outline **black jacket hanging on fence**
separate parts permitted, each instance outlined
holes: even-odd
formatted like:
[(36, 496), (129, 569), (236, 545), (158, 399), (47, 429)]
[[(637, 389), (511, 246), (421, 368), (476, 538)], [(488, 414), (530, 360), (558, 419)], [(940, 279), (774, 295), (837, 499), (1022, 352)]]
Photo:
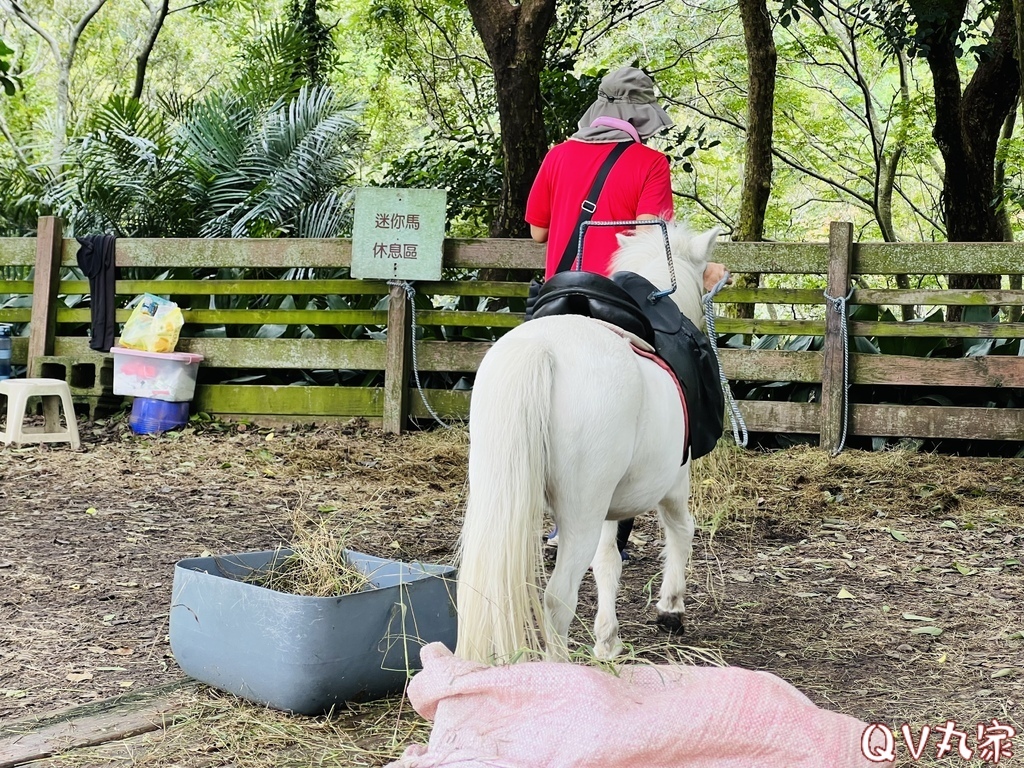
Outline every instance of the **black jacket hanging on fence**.
[(109, 235), (92, 235), (76, 238), (80, 246), (77, 256), (78, 265), (89, 279), (91, 314), (91, 331), (90, 348), (107, 353), (113, 345), (117, 328), (115, 316), (115, 282), (116, 278), (115, 245), (116, 237)]

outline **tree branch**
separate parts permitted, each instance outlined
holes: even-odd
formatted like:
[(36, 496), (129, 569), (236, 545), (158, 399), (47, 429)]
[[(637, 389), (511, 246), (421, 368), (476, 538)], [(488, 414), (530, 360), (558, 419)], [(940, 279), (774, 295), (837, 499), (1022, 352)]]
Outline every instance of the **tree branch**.
[(31, 165), (23, 149), (19, 146), (10, 130), (5, 118), (2, 112), (0, 112), (0, 131), (10, 144), (18, 162), (24, 169), (35, 177), (40, 178), (38, 173)]
[(168, 10), (168, 14), (172, 14), (183, 11), (205, 6), (209, 4), (212, 0), (196, 0), (198, 1), (189, 4)]
[(59, 64), (62, 58), (58, 41), (44, 29), (29, 15), (24, 11), (18, 3), (13, 0), (0, 0), (0, 5), (9, 13), (13, 14), (44, 40), (50, 47), (56, 62)]
[(169, 0), (158, 0), (158, 6), (151, 5), (147, 0), (143, 1), (151, 13), (149, 33), (141, 51), (136, 59), (136, 73), (132, 96), (136, 100), (141, 100), (149, 59), (156, 42), (169, 11)]
[(726, 217), (720, 210), (712, 207), (701, 199), (696, 193), (682, 192), (673, 189), (673, 195), (680, 198), (691, 200), (708, 213), (711, 217), (725, 226), (730, 231), (726, 234), (731, 234), (733, 227), (733, 222)]
[(82, 34), (87, 25), (105, 4), (108, 0), (96, 0), (92, 6), (73, 28), (69, 43), (69, 48), (66, 60), (69, 69), (73, 59), (76, 48)]
[[(844, 192), (859, 202), (870, 207), (871, 203), (870, 199), (852, 189), (838, 181), (827, 177), (820, 173), (800, 163), (773, 147), (772, 154), (793, 169), (812, 177), (834, 188)], [(688, 108), (709, 119), (718, 121), (734, 127), (741, 131), (745, 132), (746, 128), (737, 121), (723, 117), (711, 112), (706, 112), (691, 104), (683, 104)]]

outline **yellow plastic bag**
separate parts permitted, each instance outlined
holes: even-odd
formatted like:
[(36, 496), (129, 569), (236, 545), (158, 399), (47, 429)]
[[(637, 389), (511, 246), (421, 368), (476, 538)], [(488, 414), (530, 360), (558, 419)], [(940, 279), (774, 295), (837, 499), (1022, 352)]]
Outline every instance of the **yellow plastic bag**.
[(149, 352), (166, 353), (174, 351), (184, 322), (181, 311), (175, 303), (154, 295), (146, 293), (135, 300), (134, 310), (123, 328), (119, 342), (119, 346)]

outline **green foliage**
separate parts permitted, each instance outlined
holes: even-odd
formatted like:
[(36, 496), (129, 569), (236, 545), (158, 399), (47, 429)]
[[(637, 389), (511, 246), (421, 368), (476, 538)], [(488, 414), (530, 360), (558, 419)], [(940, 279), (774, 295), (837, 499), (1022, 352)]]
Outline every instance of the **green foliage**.
[(261, 29), (243, 44), (237, 60), (234, 76), (220, 92), (242, 97), (257, 106), (267, 106), (281, 99), (295, 96), (303, 85), (319, 83), (307, 75), (310, 69), (317, 71), (320, 65), (319, 58), (323, 55), (317, 48), (318, 43), (316, 39), (311, 40), (304, 28), (298, 24), (286, 22), (272, 22)]
[(436, 135), (393, 161), (381, 181), (384, 186), (412, 188), (438, 188), (447, 190), (447, 226), (449, 235), (464, 237), (485, 237), (501, 194), (500, 147), (495, 137), (466, 135), (446, 140)]
[(64, 217), (70, 233), (106, 232), (120, 237), (193, 236), (197, 235), (196, 210), (190, 190), (192, 175), (182, 156), (182, 146), (176, 139), (174, 126), (164, 114), (133, 99), (115, 96), (92, 115), (85, 134), (71, 141), (66, 151), (65, 164), (61, 177), (49, 187), (46, 196), (56, 214)]
[(0, 84), (7, 96), (13, 96), (17, 90), (18, 80), (17, 75), (12, 72), (11, 64), (9, 58), (15, 51), (7, 46), (3, 39), (0, 39)]
[(563, 60), (560, 64), (550, 66), (541, 73), (540, 79), (545, 127), (549, 146), (565, 140), (577, 130), (579, 119), (597, 97), (601, 80), (609, 69), (602, 68), (576, 76), (571, 69), (571, 61)]
[[(410, 95), (416, 102), (417, 111), (426, 116), (423, 122), (433, 127), (432, 132), (445, 139), (468, 133), (481, 134), (494, 133), (495, 102), (493, 80), (486, 53), (475, 30), (466, 4), (460, 0), (369, 0), (367, 15), (370, 24), (365, 34), (372, 37), (373, 48), (388, 79), (400, 80), (413, 86)], [(403, 148), (417, 142), (420, 137), (404, 137)]]
[(341, 235), (348, 225), (351, 195), (347, 186), (354, 174), (361, 149), (358, 106), (337, 96), (328, 86), (306, 84), (311, 62), (323, 59), (325, 48), (300, 25), (273, 23), (241, 47), (235, 77), (198, 102), (171, 93), (152, 107), (122, 96), (112, 97), (90, 114), (78, 135), (69, 140), (59, 173), (24, 161), (6, 164), (1, 225), (11, 233), (31, 231), (39, 214), (53, 211), (67, 220), (69, 233), (108, 232), (121, 237), (188, 236), (276, 236), (327, 237)]
[[(467, 132), (450, 135), (435, 130), (424, 141), (392, 160), (382, 177), (381, 183), (386, 186), (421, 188), (440, 188), (448, 191), (447, 208), (449, 234), (461, 237), (482, 237), (486, 235), (501, 194), (501, 150), (499, 138), (492, 132), (477, 133)], [(606, 70), (578, 76), (564, 69), (555, 68), (542, 71), (541, 81), (546, 133), (550, 143), (560, 142), (576, 131), (579, 117), (596, 97), (598, 85)]]
[[(318, 8), (318, 0), (291, 0), (288, 9), (287, 17), (290, 27), (298, 31), (305, 43), (301, 58), (296, 61), (298, 72), (311, 84), (325, 84), (326, 75), (337, 62), (337, 56), (330, 29), (319, 17)], [(327, 0), (322, 0), (326, 9), (331, 5)]]
[(343, 102), (328, 87), (302, 87), (294, 99), (279, 99), (265, 109), (246, 94), (214, 94), (193, 108), (182, 126), (187, 160), (194, 177), (193, 194), (204, 217), (201, 234), (208, 237), (337, 236), (345, 225), (349, 198), (340, 186), (354, 173), (353, 159), (358, 133), (355, 106)]
[(820, 19), (823, 15), (822, 0), (781, 0), (778, 18), (780, 25), (787, 28), (792, 24), (799, 22), (801, 8), (812, 16)]
[(667, 131), (661, 139), (662, 147), (673, 166), (678, 168), (687, 173), (694, 172), (693, 159), (694, 153), (699, 150), (705, 151), (721, 145), (721, 141), (715, 138), (709, 138), (705, 136), (706, 125), (702, 125), (695, 127), (689, 125), (681, 127), (675, 125)]
[(931, 45), (938, 40), (951, 40), (957, 47), (958, 55), (970, 55), (977, 58), (984, 56), (990, 43), (987, 29), (998, 10), (999, 0), (982, 0), (977, 3), (968, 3), (967, 11), (962, 17), (952, 13), (950, 4), (925, 0), (858, 0), (856, 10), (864, 22), (878, 30), (876, 39), (883, 49), (893, 53), (900, 50), (912, 57), (926, 57)]
[(45, 201), (47, 177), (45, 169), (32, 168), (16, 163), (4, 168), (0, 168), (0, 236), (25, 236), (35, 232), (39, 216), (48, 214), (52, 212), (49, 202)]

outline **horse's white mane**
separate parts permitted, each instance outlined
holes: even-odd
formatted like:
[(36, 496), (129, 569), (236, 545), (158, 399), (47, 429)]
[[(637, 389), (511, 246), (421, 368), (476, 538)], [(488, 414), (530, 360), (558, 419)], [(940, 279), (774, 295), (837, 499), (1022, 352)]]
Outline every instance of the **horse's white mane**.
[[(682, 312), (695, 321), (701, 316), (700, 297), (703, 291), (703, 275), (720, 230), (715, 228), (696, 235), (684, 222), (668, 221), (667, 225), (668, 237), (677, 278), (678, 290), (671, 296)], [(660, 226), (646, 225), (636, 227), (635, 232), (618, 234), (619, 248), (612, 257), (610, 272), (629, 271), (645, 277), (661, 290), (670, 287), (671, 281), (665, 251), (663, 231)]]

